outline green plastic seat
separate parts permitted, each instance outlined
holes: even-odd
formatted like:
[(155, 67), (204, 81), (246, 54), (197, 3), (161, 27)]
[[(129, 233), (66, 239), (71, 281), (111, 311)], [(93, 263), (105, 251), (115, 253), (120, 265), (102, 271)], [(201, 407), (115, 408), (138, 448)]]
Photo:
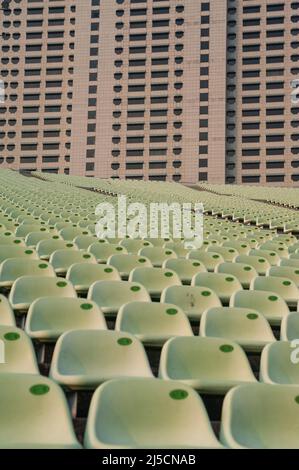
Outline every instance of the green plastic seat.
[(86, 293), (94, 282), (102, 280), (121, 280), (120, 276), (118, 272), (114, 267), (101, 264), (80, 263), (76, 263), (71, 265), (66, 274), (66, 279), (70, 281), (73, 285), (76, 291), (82, 293)]
[(38, 232), (45, 233), (49, 232), (49, 228), (44, 225), (34, 224), (22, 224), (17, 227), (16, 226), (15, 235), (17, 237), (21, 237), (25, 238), (30, 232)]
[(214, 252), (206, 252), (198, 250), (192, 250), (187, 257), (189, 259), (195, 260), (201, 262), (206, 267), (207, 271), (211, 272), (215, 271), (218, 265), (224, 262), (224, 258), (218, 253)]
[(113, 255), (108, 259), (108, 265), (112, 266), (117, 269), (120, 274), (122, 279), (127, 280), (132, 270), (137, 267), (152, 267), (150, 260), (145, 257), (140, 256), (136, 254), (119, 254)]
[(294, 363), (291, 356), (293, 352), (295, 352), (290, 341), (277, 341), (274, 343), (268, 344), (262, 351), (260, 367), (260, 381), (263, 382), (273, 384), (284, 384), (299, 385), (299, 369), (297, 360), (297, 356), (295, 353), (296, 359)]
[(53, 239), (46, 240), (42, 240), (37, 244), (36, 249), (38, 255), (40, 259), (50, 260), (49, 259), (50, 257), (55, 251), (65, 249), (73, 250), (77, 250), (77, 246), (74, 243), (70, 242), (57, 238), (51, 238)]
[(33, 301), (40, 297), (56, 296), (57, 297), (76, 297), (76, 293), (71, 283), (66, 280), (53, 277), (23, 276), (16, 280), (13, 285), (9, 295), (9, 300), (14, 310), (28, 310), (28, 309)]
[(257, 382), (244, 351), (237, 343), (220, 338), (200, 337), (177, 337), (171, 339), (164, 344), (162, 351), (160, 360), (159, 377), (166, 380), (178, 380), (194, 388), (202, 393), (213, 394), (225, 394), (230, 388), (243, 383)]
[(93, 395), (89, 411), (84, 440), (84, 447), (96, 449), (172, 449), (217, 448), (221, 447), (213, 432), (205, 407), (201, 399), (193, 389), (177, 381), (165, 381), (157, 379), (121, 379), (107, 382), (100, 386)]
[(88, 299), (96, 302), (104, 313), (108, 315), (116, 315), (119, 309), (123, 304), (134, 301), (139, 301), (150, 302), (151, 300), (147, 290), (140, 284), (135, 282), (121, 281), (98, 281), (91, 286), (88, 292)]
[(188, 259), (183, 259), (174, 259), (166, 260), (163, 264), (163, 268), (170, 269), (176, 273), (179, 277), (182, 283), (186, 285), (190, 285), (194, 275), (200, 272), (205, 272), (207, 271), (204, 265), (200, 262), (196, 260)]
[(160, 299), (161, 294), (164, 289), (170, 286), (178, 286), (182, 284), (177, 274), (173, 271), (169, 269), (164, 268), (144, 267), (139, 267), (134, 269), (130, 274), (129, 279), (132, 282), (138, 282), (146, 288), (152, 299)]
[(7, 237), (9, 236), (0, 235), (0, 247), (2, 247), (4, 245), (11, 245), (16, 246), (14, 245), (26, 247), (25, 242), (22, 238), (20, 238), (13, 236)]
[(299, 265), (297, 269), (293, 267), (287, 266), (274, 266), (269, 269), (268, 275), (269, 273), (269, 276), (273, 276), (284, 277), (290, 279), (295, 283), (298, 288), (299, 286)]
[(135, 336), (145, 344), (154, 346), (156, 345), (160, 346), (171, 337), (176, 336), (193, 336), (193, 332), (188, 319), (184, 312), (178, 307), (172, 304), (153, 302), (130, 302), (121, 307), (117, 316), (115, 327), (117, 331), (129, 332)]
[(162, 247), (164, 246), (166, 242), (172, 241), (172, 239), (168, 238), (153, 238), (147, 237), (149, 238), (145, 238), (144, 241), (150, 242), (151, 246), (155, 246)]
[(230, 306), (234, 307), (249, 308), (253, 308), (263, 315), (268, 320), (271, 325), (279, 325), (284, 317), (289, 314), (289, 309), (284, 299), (279, 295), (275, 292), (264, 291), (256, 290), (251, 290), (247, 291), (239, 291), (233, 295), (230, 302)]
[(214, 291), (223, 303), (228, 303), (232, 295), (237, 291), (242, 290), (242, 286), (240, 282), (236, 277), (232, 275), (228, 275), (224, 273), (198, 273), (193, 277), (191, 285), (194, 286), (206, 287)]
[(251, 248), (251, 245), (246, 241), (240, 241), (228, 240), (223, 243), (222, 247), (232, 248), (236, 249), (239, 254), (243, 254), (248, 255)]
[(105, 381), (117, 378), (128, 377), (153, 377), (147, 356), (141, 342), (132, 335), (123, 332), (111, 331), (81, 330), (65, 332), (59, 339), (56, 344), (51, 365), (50, 373), (50, 377), (61, 385), (73, 389), (93, 389)]
[(89, 246), (96, 242), (97, 240), (98, 239), (94, 236), (88, 235), (80, 235), (76, 237), (75, 237), (73, 241), (76, 246), (81, 250), (88, 250)]
[(50, 277), (55, 277), (55, 272), (52, 266), (48, 263), (44, 261), (36, 259), (28, 259), (26, 257), (22, 258), (11, 258), (6, 260), (1, 263), (0, 268), (0, 287), (11, 287), (16, 279), (22, 276), (29, 275), (33, 276)]
[(222, 256), (223, 260), (227, 262), (233, 262), (235, 259), (239, 254), (239, 253), (236, 248), (223, 246), (217, 246), (213, 245), (213, 246), (208, 247), (207, 252), (217, 253)]
[(299, 300), (299, 292), (298, 288), (295, 283), (291, 279), (283, 277), (273, 276), (268, 276), (266, 277), (259, 277), (252, 281), (250, 288), (252, 290), (258, 290), (269, 291), (274, 292), (282, 297), (286, 301), (289, 306), (296, 306)]
[(289, 313), (289, 315), (284, 316), (281, 323), (280, 335), (280, 339), (283, 341), (288, 341), (297, 340), (299, 337), (299, 315), (298, 310), (297, 312), (293, 312)]
[(125, 254), (127, 253), (126, 249), (122, 246), (110, 244), (105, 242), (101, 240), (99, 240), (88, 247), (88, 252), (94, 255), (97, 260), (98, 263), (107, 263), (108, 260), (112, 255), (117, 254)]
[(167, 303), (171, 303), (181, 308), (190, 320), (199, 320), (204, 311), (208, 308), (222, 306), (219, 298), (215, 292), (208, 288), (196, 286), (170, 286), (163, 291), (161, 297), (161, 302)]
[(0, 325), (11, 326), (15, 326), (15, 319), (13, 311), (10, 304), (7, 299), (4, 295), (0, 294)]
[(178, 257), (174, 251), (168, 248), (158, 247), (147, 247), (140, 249), (138, 253), (140, 256), (144, 256), (149, 259), (154, 267), (162, 267), (163, 263), (167, 260), (169, 259), (178, 258)]
[(205, 311), (201, 318), (200, 327), (200, 336), (216, 337), (225, 339), (229, 339), (236, 342), (247, 351), (260, 352), (267, 343), (275, 341), (270, 325), (263, 315), (253, 309), (248, 308), (226, 307), (216, 307)]
[(293, 267), (299, 269), (299, 259), (292, 259), (282, 258), (280, 264), (280, 266)]
[(185, 243), (181, 241), (180, 242), (168, 241), (163, 246), (164, 248), (169, 249), (170, 249), (175, 252), (178, 258), (186, 258), (186, 257), (190, 250), (185, 247)]
[(24, 374), (39, 374), (39, 371), (33, 346), (31, 340), (23, 330), (15, 327), (6, 325), (7, 326), (0, 326), (0, 340), (4, 342), (5, 363), (0, 363), (0, 376), (5, 373)]
[(29, 232), (25, 238), (25, 242), (26, 246), (35, 248), (40, 241), (45, 240), (49, 240), (53, 239), (53, 235), (59, 238), (58, 235), (53, 234), (53, 231), (49, 232), (39, 231), (35, 232)]
[(26, 333), (32, 338), (45, 342), (53, 342), (61, 335), (67, 331), (72, 330), (81, 330), (85, 329), (90, 330), (94, 329), (98, 330), (102, 330), (107, 328), (105, 320), (103, 315), (97, 304), (91, 301), (87, 301), (81, 298), (55, 297), (44, 297), (36, 299), (30, 306), (26, 320), (25, 329)]
[(125, 248), (127, 253), (134, 254), (138, 254), (138, 253), (142, 248), (147, 247), (151, 247), (153, 246), (149, 241), (141, 239), (136, 239), (124, 238), (119, 242), (120, 246), (124, 247)]
[(243, 288), (249, 288), (251, 281), (257, 277), (258, 275), (257, 271), (251, 266), (247, 264), (241, 263), (230, 263), (225, 262), (217, 266), (216, 271), (218, 273), (224, 273), (236, 277), (241, 284)]
[(259, 275), (264, 276), (266, 275), (271, 266), (271, 265), (266, 258), (261, 255), (262, 256), (244, 255), (240, 255), (236, 257), (235, 262), (245, 264), (251, 266), (256, 270)]
[(263, 249), (259, 248), (260, 249), (251, 249), (249, 253), (250, 256), (253, 256), (265, 258), (269, 263), (272, 266), (279, 265), (280, 261), (280, 257), (277, 253), (276, 251)]
[(298, 433), (299, 419), (299, 387), (294, 385), (250, 384), (236, 387), (229, 391), (224, 400), (222, 413), (220, 437), (223, 444), (230, 448), (237, 449), (282, 449), (299, 448), (299, 437)]
[(37, 375), (25, 374), (3, 374), (0, 374), (0, 448), (9, 449), (79, 449), (81, 447), (75, 435), (69, 410), (64, 394), (60, 387), (48, 378)]
[(259, 248), (261, 250), (273, 251), (277, 253), (277, 255), (281, 258), (288, 258), (289, 254), (287, 246), (282, 243), (270, 241), (268, 241), (266, 242), (261, 244)]
[(36, 261), (38, 258), (38, 256), (36, 252), (32, 249), (17, 245), (1, 245), (0, 248), (0, 263), (1, 263), (6, 260), (12, 258), (25, 258), (29, 260), (35, 259)]
[(95, 257), (91, 253), (83, 251), (80, 251), (65, 249), (55, 251), (51, 254), (49, 262), (53, 267), (56, 273), (60, 275), (65, 275), (67, 271), (71, 265), (77, 263), (81, 263), (96, 264), (97, 262)]

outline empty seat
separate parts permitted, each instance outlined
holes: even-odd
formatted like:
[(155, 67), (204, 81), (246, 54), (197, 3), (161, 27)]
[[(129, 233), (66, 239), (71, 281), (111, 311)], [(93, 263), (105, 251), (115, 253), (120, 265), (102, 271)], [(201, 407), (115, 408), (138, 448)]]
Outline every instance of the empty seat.
[(194, 275), (200, 272), (206, 272), (205, 266), (200, 262), (196, 260), (188, 259), (171, 259), (164, 262), (163, 265), (164, 268), (170, 269), (175, 272), (179, 277), (182, 283), (187, 285), (191, 284), (192, 279)]
[(271, 266), (279, 265), (280, 261), (280, 258), (276, 251), (263, 249), (263, 250), (259, 248), (260, 249), (251, 249), (249, 253), (250, 256), (262, 257), (263, 258), (267, 259), (267, 260)]
[(208, 247), (207, 252), (211, 252), (220, 254), (224, 260), (224, 261), (229, 262), (233, 262), (235, 259), (239, 254), (239, 253), (236, 248), (231, 247), (221, 246), (217, 246), (213, 245), (213, 246)]
[(149, 241), (141, 239), (135, 239), (125, 238), (121, 240), (119, 244), (126, 249), (126, 252), (132, 254), (136, 254), (140, 251), (139, 250), (145, 247), (151, 247), (153, 246)]
[(70, 281), (73, 285), (76, 291), (82, 293), (87, 292), (92, 284), (97, 281), (102, 280), (120, 280), (120, 276), (118, 272), (114, 267), (101, 264), (80, 263), (76, 263), (71, 265), (66, 274), (66, 279)]
[(255, 382), (256, 380), (244, 351), (237, 343), (219, 338), (201, 337), (177, 337), (171, 339), (164, 344), (161, 355), (160, 362), (159, 376), (164, 379), (169, 380), (178, 380), (198, 390), (203, 393), (214, 394), (222, 394), (227, 392), (231, 388), (242, 383), (251, 382)]
[(265, 291), (252, 291), (239, 291), (233, 295), (230, 302), (230, 306), (234, 307), (253, 308), (259, 312), (264, 315), (271, 325), (279, 325), (282, 319), (289, 314), (289, 310), (287, 305), (283, 298), (273, 292)]
[(194, 276), (192, 280), (192, 286), (198, 286), (205, 287), (209, 288), (215, 292), (222, 302), (228, 303), (232, 295), (236, 292), (242, 289), (242, 285), (235, 276), (219, 273), (199, 273)]
[[(298, 358), (297, 360), (298, 353), (290, 341), (275, 341), (277, 342), (268, 344), (262, 351), (260, 369), (260, 381), (272, 384), (295, 384), (299, 385), (299, 375)], [(298, 352), (298, 343), (296, 346)]]
[(219, 264), (224, 262), (224, 258), (218, 253), (214, 252), (206, 252), (198, 250), (193, 250), (188, 254), (187, 258), (196, 260), (204, 264), (204, 265), (208, 271), (213, 272)]
[(267, 272), (271, 266), (271, 265), (267, 260), (267, 259), (262, 256), (243, 255), (240, 255), (236, 257), (235, 262), (245, 264), (251, 266), (256, 270), (258, 274), (262, 276), (266, 275)]
[(269, 270), (268, 274), (270, 275), (268, 276), (275, 276), (282, 277), (290, 279), (295, 283), (298, 288), (299, 286), (299, 267), (295, 268), (290, 266), (283, 266), (279, 265), (281, 266), (272, 266)]
[(15, 319), (13, 311), (10, 304), (7, 299), (4, 295), (0, 294), (0, 325), (4, 325), (15, 326)]
[(222, 415), (220, 437), (223, 444), (231, 448), (238, 449), (266, 449), (299, 448), (299, 437), (298, 433), (299, 419), (298, 411), (299, 401), (299, 387), (295, 385), (250, 384), (239, 386), (229, 391), (224, 400)]
[(223, 243), (223, 247), (232, 248), (236, 249), (239, 254), (243, 254), (247, 255), (249, 252), (251, 248), (251, 246), (249, 242), (242, 240), (235, 241), (229, 240), (230, 241), (226, 241)]
[(47, 240), (42, 240), (37, 244), (36, 249), (38, 256), (42, 259), (49, 260), (51, 254), (58, 250), (65, 249), (73, 250), (77, 250), (77, 246), (74, 243), (59, 239), (55, 238)]
[(299, 292), (298, 288), (294, 282), (290, 279), (284, 277), (270, 276), (265, 277), (259, 277), (252, 281), (250, 288), (252, 290), (257, 290), (270, 291), (275, 293), (280, 296), (286, 301), (289, 306), (296, 306), (299, 300)]
[(280, 264), (280, 266), (287, 266), (296, 268), (294, 269), (299, 269), (299, 259), (292, 259), (282, 258)]
[(214, 434), (205, 408), (201, 399), (194, 390), (176, 381), (171, 382), (155, 379), (121, 379), (108, 382), (100, 386), (94, 393), (90, 407), (83, 445), (87, 448), (118, 449), (122, 448), (141, 449), (149, 448), (153, 449), (178, 448), (182, 449), (191, 448), (219, 448), (220, 445)]
[(162, 267), (163, 263), (167, 260), (169, 259), (178, 258), (178, 257), (174, 251), (167, 248), (159, 247), (146, 247), (141, 249), (138, 253), (139, 255), (144, 256), (150, 260), (153, 266), (158, 267)]
[(45, 297), (35, 300), (30, 306), (26, 320), (25, 329), (27, 333), (31, 338), (43, 341), (54, 341), (66, 331), (79, 329), (81, 330), (86, 329), (90, 330), (95, 329), (101, 330), (107, 328), (103, 314), (96, 303), (90, 301), (86, 301), (85, 299), (61, 297)]
[(177, 274), (173, 271), (169, 269), (148, 267), (140, 267), (134, 269), (131, 273), (129, 279), (132, 282), (138, 282), (146, 288), (150, 295), (154, 299), (159, 299), (161, 295), (163, 289), (172, 286), (177, 285), (177, 286), (182, 284)]
[(4, 245), (12, 245), (25, 246), (25, 243), (23, 239), (12, 236), (8, 237), (6, 236), (0, 235), (0, 247)]
[(35, 353), (31, 340), (21, 329), (6, 325), (8, 326), (0, 326), (0, 340), (4, 342), (4, 356), (5, 362), (0, 363), (0, 375), (7, 373), (14, 373), (21, 374), (25, 373), (32, 374), (39, 374), (39, 370), (37, 365)]
[(181, 308), (191, 320), (198, 320), (206, 309), (213, 307), (221, 306), (220, 300), (214, 291), (208, 288), (196, 286), (172, 286), (165, 289), (162, 293), (161, 298), (161, 302), (170, 303), (174, 304)]
[(202, 316), (200, 324), (200, 335), (205, 336), (222, 338), (226, 338), (236, 342), (242, 346), (247, 351), (260, 351), (267, 343), (275, 341), (271, 328), (265, 317), (253, 309), (247, 308), (221, 307), (208, 309)]
[(75, 263), (83, 263), (96, 264), (97, 262), (95, 257), (90, 253), (82, 251), (71, 250), (65, 249), (61, 249), (63, 250), (58, 250), (52, 253), (49, 261), (52, 266), (57, 274), (62, 275), (66, 274), (67, 271), (70, 266)]
[(270, 241), (268, 241), (266, 242), (261, 244), (259, 248), (261, 250), (273, 251), (277, 253), (277, 255), (281, 258), (288, 258), (288, 254), (289, 255), (287, 246), (282, 243)]
[(50, 373), (50, 377), (62, 385), (72, 389), (91, 389), (95, 388), (100, 384), (108, 380), (124, 377), (153, 377), (145, 351), (140, 341), (132, 335), (127, 333), (112, 331), (77, 330), (64, 333), (59, 339), (56, 344), (51, 365)]
[(62, 449), (77, 449), (81, 447), (75, 435), (67, 403), (63, 392), (59, 386), (47, 378), (38, 375), (22, 374), (0, 374), (0, 448), (9, 449), (19, 449), (40, 448), (49, 449), (53, 448)]
[(164, 303), (151, 302), (130, 302), (121, 307), (117, 316), (115, 327), (117, 331), (129, 332), (148, 345), (162, 345), (165, 341), (174, 336), (194, 336), (188, 319), (184, 312), (176, 305)]
[(145, 257), (140, 256), (136, 254), (118, 254), (116, 255), (112, 255), (108, 260), (108, 264), (116, 268), (120, 274), (123, 279), (127, 280), (131, 271), (137, 267), (152, 267), (150, 260)]
[(135, 282), (121, 281), (98, 281), (91, 286), (88, 292), (88, 299), (93, 300), (97, 303), (103, 312), (108, 315), (115, 315), (123, 304), (134, 301), (141, 301), (150, 302), (151, 300), (149, 294), (143, 286)]
[(50, 277), (55, 277), (55, 273), (53, 267), (48, 263), (44, 261), (40, 260), (31, 259), (23, 258), (12, 258), (4, 261), (0, 266), (0, 287), (11, 287), (16, 279), (22, 276), (29, 275), (33, 276)]
[(32, 259), (38, 259), (38, 256), (36, 252), (32, 249), (17, 245), (1, 245), (0, 248), (0, 263), (1, 263), (6, 260), (12, 258), (25, 258), (29, 260)]
[(25, 242), (26, 246), (32, 247), (36, 247), (39, 242), (43, 240), (55, 239), (59, 239), (59, 235), (53, 235), (53, 231), (49, 232), (45, 231), (35, 231), (27, 234), (25, 238)]
[(30, 232), (35, 232), (37, 231), (42, 233), (45, 232), (45, 233), (48, 232), (49, 234), (49, 228), (45, 226), (37, 224), (29, 224), (23, 223), (16, 227), (15, 234), (16, 237), (21, 237), (25, 238)]
[(10, 292), (9, 300), (14, 310), (28, 310), (28, 309), (33, 301), (40, 297), (54, 296), (59, 297), (76, 297), (76, 293), (72, 285), (68, 281), (53, 277), (24, 276), (17, 279), (14, 283)]
[(232, 275), (238, 279), (241, 284), (243, 288), (249, 288), (251, 281), (257, 277), (258, 275), (257, 271), (251, 266), (247, 264), (241, 263), (237, 263), (225, 262), (217, 266), (216, 271), (218, 273), (224, 273)]
[(69, 241), (73, 241), (77, 236), (82, 235), (90, 235), (90, 234), (89, 230), (80, 228), (81, 227), (74, 226), (76, 227), (67, 227), (60, 230), (59, 234), (63, 240)]
[(75, 237), (73, 241), (76, 246), (81, 250), (87, 250), (91, 244), (95, 243), (97, 240), (96, 236), (86, 235), (80, 235), (76, 237)]
[(102, 244), (102, 240), (98, 240), (98, 241), (89, 246), (88, 251), (89, 252), (93, 254), (97, 260), (98, 263), (107, 263), (108, 259), (113, 255), (122, 253), (123, 254), (127, 253), (126, 249), (122, 246), (105, 243), (105, 240)]
[(299, 312), (292, 312), (288, 315), (284, 316), (281, 323), (280, 338), (283, 341), (290, 341), (295, 340), (299, 338)]

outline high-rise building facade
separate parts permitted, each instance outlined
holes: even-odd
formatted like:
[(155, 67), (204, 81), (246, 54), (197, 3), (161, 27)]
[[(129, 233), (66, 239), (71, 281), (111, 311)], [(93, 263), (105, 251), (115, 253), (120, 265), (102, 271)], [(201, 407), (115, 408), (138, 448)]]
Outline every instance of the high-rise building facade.
[(132, 179), (169, 180), (192, 184), (201, 181), (216, 183), (299, 185), (299, 92), (297, 101), (292, 88), (299, 77), (299, 2), (287, 0), (11, 0), (3, 2), (0, 14), (1, 50), (0, 79), (4, 81), (5, 98), (0, 105), (0, 167), (27, 170), (37, 169), (68, 174)]

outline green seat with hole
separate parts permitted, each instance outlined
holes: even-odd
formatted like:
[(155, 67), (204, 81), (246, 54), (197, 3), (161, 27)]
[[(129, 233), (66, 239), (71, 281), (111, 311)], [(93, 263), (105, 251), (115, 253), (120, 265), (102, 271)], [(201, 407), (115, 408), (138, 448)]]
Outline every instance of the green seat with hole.
[(281, 266), (272, 266), (269, 270), (268, 274), (270, 275), (268, 276), (275, 276), (282, 277), (290, 279), (295, 283), (298, 288), (299, 286), (299, 266), (296, 268), (288, 266), (284, 266), (280, 265)]
[(17, 311), (28, 310), (28, 309), (33, 301), (40, 297), (46, 297), (50, 296), (61, 297), (76, 297), (76, 291), (70, 282), (66, 280), (53, 277), (24, 276), (17, 279), (14, 283), (10, 292), (9, 299), (13, 309)]
[(88, 299), (93, 300), (97, 303), (103, 312), (108, 315), (116, 315), (120, 307), (128, 302), (139, 301), (150, 302), (151, 300), (149, 294), (144, 286), (136, 282), (122, 281), (98, 281), (92, 284), (88, 292)]
[(131, 272), (134, 268), (141, 267), (152, 267), (152, 263), (146, 257), (140, 256), (136, 254), (117, 254), (111, 256), (108, 260), (108, 265), (112, 266), (117, 269), (120, 274), (122, 279), (127, 280)]
[(251, 266), (256, 270), (259, 275), (264, 276), (266, 275), (271, 266), (271, 265), (266, 258), (261, 255), (262, 256), (243, 255), (239, 255), (238, 257), (237, 255), (235, 262), (238, 263), (245, 264)]
[(7, 298), (2, 294), (0, 294), (0, 325), (16, 326), (15, 325), (15, 319), (13, 311), (11, 306)]
[(55, 251), (65, 249), (73, 250), (77, 250), (78, 249), (76, 245), (74, 243), (59, 239), (59, 237), (54, 235), (51, 239), (42, 240), (37, 244), (36, 249), (38, 256), (42, 259), (49, 260), (50, 257)]
[(237, 250), (239, 254), (243, 254), (248, 255), (251, 248), (251, 244), (250, 246), (249, 242), (240, 240), (236, 241), (232, 240), (227, 240), (229, 241), (225, 241), (222, 246), (225, 247), (229, 248), (233, 248)]
[(59, 239), (58, 235), (53, 234), (53, 231), (49, 232), (39, 231), (35, 232), (31, 231), (33, 232), (28, 233), (26, 237), (25, 238), (25, 242), (26, 246), (35, 248), (40, 241), (53, 239), (53, 236), (57, 236)]
[(80, 235), (76, 237), (75, 237), (73, 241), (74, 244), (81, 250), (88, 250), (89, 246), (96, 242), (97, 240), (96, 236), (86, 235)]
[(132, 254), (138, 254), (138, 253), (142, 248), (147, 247), (153, 247), (152, 243), (146, 240), (142, 239), (136, 239), (124, 238), (119, 242), (120, 246), (124, 247), (125, 248), (127, 253)]
[(66, 227), (59, 231), (59, 234), (63, 240), (69, 241), (73, 241), (77, 236), (82, 235), (91, 235), (90, 231), (86, 228), (81, 228), (76, 226), (74, 227)]
[(232, 341), (220, 338), (204, 337), (175, 337), (166, 342), (163, 347), (160, 360), (159, 377), (166, 380), (178, 380), (194, 388), (202, 393), (213, 394), (224, 394), (231, 388), (242, 383), (246, 383), (255, 382), (256, 380), (244, 351), (238, 344)]
[(88, 252), (94, 255), (97, 260), (98, 263), (107, 263), (108, 260), (112, 255), (117, 254), (125, 254), (127, 253), (126, 249), (122, 246), (107, 243), (105, 240), (98, 240), (98, 241), (90, 245), (88, 249)]
[(17, 244), (15, 245), (1, 245), (0, 248), (0, 263), (1, 263), (6, 260), (12, 258), (25, 258), (29, 260), (35, 259), (36, 261), (38, 258), (38, 256), (34, 249), (23, 247), (25, 246), (20, 246)]
[(293, 385), (248, 384), (236, 387), (229, 391), (224, 400), (222, 412), (220, 438), (221, 442), (227, 447), (235, 449), (288, 449), (290, 448), (299, 449), (299, 436), (298, 432), (299, 422), (299, 386)]
[(13, 258), (5, 260), (0, 266), (0, 287), (11, 287), (16, 279), (22, 276), (31, 275), (29, 276), (55, 277), (55, 272), (52, 266), (48, 262), (41, 260), (29, 259), (25, 258)]
[(289, 254), (287, 246), (282, 242), (278, 242), (268, 241), (264, 243), (262, 243), (259, 247), (259, 249), (262, 250), (272, 251), (276, 252), (279, 257), (282, 258), (288, 258)]
[(105, 381), (117, 378), (128, 377), (153, 377), (146, 353), (141, 342), (131, 334), (127, 333), (114, 331), (86, 330), (77, 330), (64, 333), (59, 339), (56, 344), (51, 365), (50, 373), (50, 377), (61, 385), (71, 389), (93, 389)]
[(23, 223), (18, 226), (15, 231), (15, 236), (25, 238), (29, 233), (34, 232), (46, 233), (50, 231), (48, 227), (44, 225), (34, 224), (29, 224)]
[(100, 386), (93, 395), (89, 411), (83, 447), (97, 449), (156, 449), (221, 448), (212, 429), (205, 407), (201, 399), (193, 389), (177, 381), (165, 381), (157, 379), (120, 379), (107, 382)]
[(218, 253), (214, 252), (207, 252), (199, 250), (193, 250), (188, 254), (187, 258), (201, 262), (206, 268), (208, 272), (214, 272), (219, 264), (224, 262), (224, 258)]
[(248, 291), (239, 291), (233, 295), (230, 302), (230, 306), (234, 307), (253, 308), (263, 315), (268, 320), (271, 325), (279, 325), (284, 317), (289, 314), (289, 309), (284, 299), (279, 295), (275, 292), (264, 291), (258, 290), (250, 290)]
[(4, 351), (4, 362), (0, 361), (0, 376), (5, 373), (24, 374), (39, 374), (39, 371), (34, 350), (33, 345), (30, 339), (24, 331), (18, 328), (7, 325), (5, 326), (0, 326), (0, 339), (3, 345)]
[(279, 265), (280, 261), (280, 257), (277, 253), (276, 251), (257, 248), (259, 249), (251, 249), (249, 253), (250, 256), (253, 256), (265, 258), (271, 266)]
[(30, 306), (26, 320), (25, 329), (30, 338), (45, 342), (52, 342), (65, 332), (70, 330), (85, 329), (91, 330), (94, 329), (101, 330), (107, 328), (103, 314), (96, 303), (80, 298), (55, 297), (45, 297), (36, 299)]
[(299, 300), (299, 290), (295, 283), (290, 279), (285, 277), (271, 276), (264, 277), (259, 277), (252, 281), (250, 288), (252, 290), (258, 290), (269, 291), (274, 292), (280, 296), (286, 301), (289, 306), (296, 306)]
[(278, 341), (268, 344), (262, 351), (260, 367), (260, 381), (263, 382), (273, 384), (284, 384), (299, 385), (299, 362), (298, 353), (299, 339), (295, 342), (289, 341)]
[(221, 246), (217, 246), (213, 245), (208, 247), (207, 252), (217, 253), (222, 256), (223, 260), (227, 262), (233, 262), (235, 259), (239, 254), (238, 250), (237, 249), (233, 247)]
[(16, 246), (14, 245), (26, 247), (24, 240), (21, 238), (16, 237), (12, 234), (11, 236), (0, 235), (0, 247), (2, 247), (4, 245), (11, 245)]
[(163, 264), (163, 268), (170, 269), (175, 272), (179, 277), (182, 283), (186, 285), (190, 285), (194, 275), (200, 272), (205, 272), (207, 271), (204, 265), (200, 262), (196, 260), (178, 258), (180, 259), (174, 259), (166, 260)]
[(71, 418), (67, 403), (63, 392), (59, 386), (47, 378), (39, 375), (23, 374), (0, 374), (0, 448), (5, 449), (77, 449), (82, 448), (75, 435)]
[(248, 308), (226, 307), (218, 307), (207, 310), (202, 316), (200, 324), (200, 335), (203, 336), (223, 338), (229, 339), (236, 342), (247, 351), (260, 352), (267, 343), (275, 341), (270, 325), (263, 315), (253, 309)]
[(178, 286), (182, 284), (177, 274), (173, 271), (169, 269), (164, 268), (144, 267), (136, 267), (130, 274), (129, 280), (132, 282), (138, 282), (146, 288), (150, 295), (152, 299), (160, 299), (161, 294), (162, 290), (170, 286)]
[(191, 320), (198, 320), (207, 308), (222, 306), (219, 298), (215, 292), (208, 288), (196, 286), (171, 286), (163, 290), (161, 297), (161, 302), (171, 303), (180, 307)]
[(70, 266), (75, 263), (81, 263), (96, 264), (97, 262), (95, 257), (90, 253), (83, 251), (75, 250), (64, 249), (55, 251), (51, 254), (49, 262), (53, 267), (56, 273), (60, 275), (65, 275)]
[(193, 277), (191, 285), (194, 286), (207, 287), (215, 292), (222, 302), (228, 303), (232, 295), (237, 291), (242, 290), (242, 286), (239, 280), (235, 276), (224, 273), (198, 273)]
[(86, 293), (94, 282), (102, 280), (120, 280), (120, 276), (118, 272), (114, 267), (101, 264), (79, 263), (75, 263), (69, 267), (66, 275), (66, 279), (70, 281), (73, 285), (76, 291), (82, 293)]
[(171, 337), (176, 336), (194, 336), (188, 319), (184, 312), (178, 307), (172, 304), (153, 302), (130, 302), (121, 307), (117, 316), (115, 328), (118, 331), (128, 332), (134, 335), (146, 345), (160, 346)]
[(229, 262), (229, 263), (225, 262), (217, 266), (216, 271), (218, 273), (224, 273), (236, 277), (241, 284), (243, 288), (249, 288), (251, 281), (257, 277), (258, 275), (257, 271), (251, 266), (247, 264), (241, 263), (233, 263)]

